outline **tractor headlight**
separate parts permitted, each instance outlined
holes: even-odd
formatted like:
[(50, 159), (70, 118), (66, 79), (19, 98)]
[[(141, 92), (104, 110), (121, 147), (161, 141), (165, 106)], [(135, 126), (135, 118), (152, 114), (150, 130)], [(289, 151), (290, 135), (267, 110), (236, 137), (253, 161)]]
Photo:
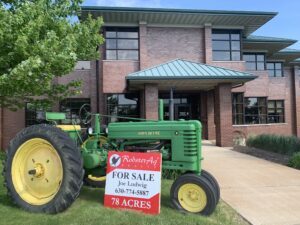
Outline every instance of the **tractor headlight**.
[(90, 127), (88, 129), (88, 134), (91, 135), (93, 134), (93, 129), (94, 128)]
[(105, 128), (105, 133), (108, 134), (108, 127)]

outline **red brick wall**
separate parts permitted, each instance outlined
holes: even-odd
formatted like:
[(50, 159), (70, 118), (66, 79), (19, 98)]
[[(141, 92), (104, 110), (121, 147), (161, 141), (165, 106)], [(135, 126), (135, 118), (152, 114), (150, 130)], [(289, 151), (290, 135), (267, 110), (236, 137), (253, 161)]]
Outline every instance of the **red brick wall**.
[(13, 112), (7, 109), (4, 109), (3, 112), (3, 119), (4, 117), (3, 124), (3, 134), (2, 141), (3, 139), (2, 148), (5, 149), (6, 149), (10, 140), (20, 131), (24, 128), (25, 124), (25, 111), (23, 110), (19, 110), (15, 112)]
[(103, 92), (106, 93), (121, 93), (126, 91), (126, 82), (125, 78), (128, 74), (139, 70), (139, 61), (121, 60), (104, 60), (103, 63)]
[(211, 64), (212, 65), (225, 68), (241, 71), (245, 71), (246, 70), (245, 63), (244, 61), (212, 61)]
[(198, 62), (204, 62), (204, 50), (203, 29), (199, 28), (183, 28), (147, 27), (147, 42), (148, 58), (147, 67), (153, 66), (159, 64), (178, 58), (180, 58)]
[(204, 54), (205, 59), (205, 63), (207, 64), (211, 64), (212, 60), (212, 30), (211, 25), (206, 25), (204, 29), (204, 46), (205, 56)]
[(146, 119), (150, 119), (157, 120), (158, 118), (158, 88), (156, 84), (145, 84), (145, 92), (144, 96), (145, 100), (144, 105), (145, 103), (145, 117)]
[(232, 146), (233, 136), (232, 122), (231, 89), (231, 84), (219, 84), (215, 89), (215, 113), (216, 135), (216, 142), (217, 146), (222, 146), (224, 147), (228, 146)]

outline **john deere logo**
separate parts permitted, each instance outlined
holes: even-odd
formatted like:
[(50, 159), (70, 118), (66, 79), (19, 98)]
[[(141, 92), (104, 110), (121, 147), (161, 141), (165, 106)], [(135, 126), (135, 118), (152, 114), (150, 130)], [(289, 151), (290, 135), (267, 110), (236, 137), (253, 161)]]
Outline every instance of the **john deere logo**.
[(110, 158), (110, 165), (114, 167), (116, 167), (120, 165), (121, 163), (121, 157), (119, 155), (115, 154), (113, 154)]

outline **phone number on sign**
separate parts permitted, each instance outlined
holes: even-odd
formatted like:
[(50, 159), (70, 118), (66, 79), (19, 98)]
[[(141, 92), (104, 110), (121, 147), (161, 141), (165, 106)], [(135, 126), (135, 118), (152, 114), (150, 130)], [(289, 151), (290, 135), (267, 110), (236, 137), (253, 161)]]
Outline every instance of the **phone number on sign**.
[(149, 191), (140, 190), (126, 189), (120, 188), (116, 188), (115, 191), (116, 194), (127, 194), (139, 196), (148, 196), (149, 192)]

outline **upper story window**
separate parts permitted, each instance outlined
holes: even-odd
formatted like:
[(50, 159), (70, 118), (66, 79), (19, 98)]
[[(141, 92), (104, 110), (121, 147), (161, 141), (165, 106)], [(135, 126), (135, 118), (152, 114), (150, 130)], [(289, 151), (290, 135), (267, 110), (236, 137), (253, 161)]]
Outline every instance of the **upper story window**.
[(267, 69), (270, 77), (281, 77), (285, 76), (283, 74), (283, 69), (282, 62), (267, 62)]
[(111, 60), (138, 60), (139, 58), (139, 41), (138, 28), (106, 28), (105, 36), (106, 42), (106, 59)]
[(213, 60), (218, 61), (240, 61), (241, 59), (241, 38), (240, 31), (236, 30), (213, 30), (212, 33), (212, 42)]
[(243, 56), (243, 58), (246, 62), (246, 69), (249, 70), (265, 70), (265, 55), (261, 53), (244, 53)]

